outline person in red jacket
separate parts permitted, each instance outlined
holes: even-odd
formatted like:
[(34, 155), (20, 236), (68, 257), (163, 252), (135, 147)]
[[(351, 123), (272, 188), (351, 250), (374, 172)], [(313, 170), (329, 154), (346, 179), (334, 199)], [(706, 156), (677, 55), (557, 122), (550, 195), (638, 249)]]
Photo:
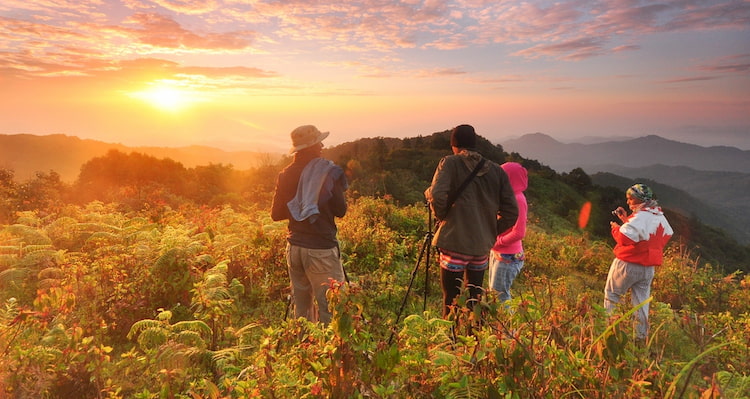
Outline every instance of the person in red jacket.
[(622, 296), (630, 290), (633, 307), (645, 303), (635, 314), (636, 324), (636, 339), (642, 341), (647, 338), (649, 305), (647, 301), (651, 294), (651, 285), (654, 277), (655, 267), (662, 264), (664, 247), (674, 233), (662, 210), (654, 198), (651, 188), (643, 184), (635, 184), (626, 191), (627, 204), (632, 213), (630, 215), (620, 206), (612, 213), (624, 223), (610, 222), (612, 236), (616, 243), (613, 251), (615, 256), (608, 273), (604, 295), (604, 306), (611, 315)]

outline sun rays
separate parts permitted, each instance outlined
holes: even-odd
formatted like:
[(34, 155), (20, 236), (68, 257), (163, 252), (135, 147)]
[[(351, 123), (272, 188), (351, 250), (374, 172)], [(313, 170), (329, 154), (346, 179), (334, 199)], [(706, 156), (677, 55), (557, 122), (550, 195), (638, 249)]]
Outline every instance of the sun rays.
[(196, 103), (204, 101), (201, 94), (177, 81), (171, 80), (157, 80), (150, 83), (145, 89), (129, 93), (130, 97), (140, 100), (162, 111), (173, 113), (181, 111)]

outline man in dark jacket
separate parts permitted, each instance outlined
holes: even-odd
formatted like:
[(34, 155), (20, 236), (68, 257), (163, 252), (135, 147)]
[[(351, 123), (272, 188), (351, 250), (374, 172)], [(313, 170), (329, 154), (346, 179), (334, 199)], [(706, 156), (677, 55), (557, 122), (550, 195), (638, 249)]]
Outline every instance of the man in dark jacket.
[(443, 316), (447, 317), (463, 285), (468, 287), (472, 301), (477, 300), (482, 290), (484, 274), (488, 266), (489, 253), (496, 240), (497, 235), (514, 225), (518, 217), (518, 208), (508, 176), (496, 162), (486, 161), (479, 167), (475, 176), (458, 196), (453, 204), (449, 204), (449, 197), (455, 194), (457, 190), (484, 158), (476, 150), (476, 133), (471, 125), (460, 125), (453, 129), (451, 135), (452, 154), (441, 159), (435, 172), (431, 185), (424, 193), (436, 218), (440, 223), (432, 242), (440, 251), (441, 280), (444, 303)]
[(334, 218), (344, 216), (347, 209), (345, 194), (348, 184), (342, 168), (321, 157), (323, 145), (321, 141), (328, 136), (329, 132), (320, 132), (314, 125), (303, 125), (291, 132), (293, 146), (290, 152), (294, 154), (293, 162), (278, 175), (271, 213), (273, 221), (289, 219), (286, 254), (295, 307), (295, 317), (304, 317), (311, 321), (318, 321), (327, 324), (331, 321), (331, 313), (328, 309), (326, 294), (331, 279), (338, 281), (345, 281), (336, 234), (337, 228)]

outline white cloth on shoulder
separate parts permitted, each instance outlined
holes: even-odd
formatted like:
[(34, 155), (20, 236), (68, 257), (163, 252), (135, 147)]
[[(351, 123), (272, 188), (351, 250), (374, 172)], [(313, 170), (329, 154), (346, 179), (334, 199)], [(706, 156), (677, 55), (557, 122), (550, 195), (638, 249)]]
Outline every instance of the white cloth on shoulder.
[(312, 160), (306, 165), (300, 177), (295, 197), (286, 204), (292, 217), (299, 222), (309, 218), (310, 223), (314, 223), (320, 213), (318, 205), (321, 189), (330, 172), (336, 165), (331, 161), (320, 157)]

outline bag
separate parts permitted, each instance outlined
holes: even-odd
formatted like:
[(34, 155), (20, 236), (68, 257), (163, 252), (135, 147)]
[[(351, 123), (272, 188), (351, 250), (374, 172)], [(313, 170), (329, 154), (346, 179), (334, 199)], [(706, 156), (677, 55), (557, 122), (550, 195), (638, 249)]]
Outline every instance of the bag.
[(484, 164), (486, 160), (485, 158), (482, 158), (470, 174), (463, 182), (459, 187), (456, 192), (448, 196), (447, 212), (449, 212), (458, 197), (461, 193), (466, 187), (469, 183), (478, 173), (481, 168)]

